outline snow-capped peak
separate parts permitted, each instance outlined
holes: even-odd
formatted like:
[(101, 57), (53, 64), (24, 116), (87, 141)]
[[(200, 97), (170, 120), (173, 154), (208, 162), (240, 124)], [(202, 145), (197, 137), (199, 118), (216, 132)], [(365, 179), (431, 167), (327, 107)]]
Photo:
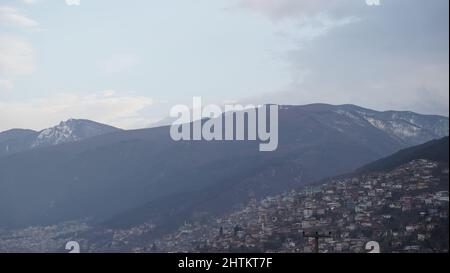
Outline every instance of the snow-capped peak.
[(116, 128), (102, 124), (87, 120), (68, 119), (70, 120), (63, 121), (58, 125), (41, 131), (34, 142), (33, 141), (32, 148), (37, 147), (53, 145), (70, 142), (77, 141), (91, 137), (118, 130)]

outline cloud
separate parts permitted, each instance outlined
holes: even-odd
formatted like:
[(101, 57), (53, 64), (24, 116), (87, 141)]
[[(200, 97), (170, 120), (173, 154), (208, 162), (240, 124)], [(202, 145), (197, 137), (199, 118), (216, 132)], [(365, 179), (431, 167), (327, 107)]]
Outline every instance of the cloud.
[(350, 1), (332, 0), (237, 0), (235, 7), (245, 11), (248, 11), (262, 15), (271, 19), (279, 29), (276, 34), (280, 35), (296, 43), (298, 48), (302, 48), (306, 46), (315, 39), (325, 35), (334, 30), (345, 26), (359, 22), (362, 14), (361, 10), (366, 7), (365, 0), (354, 0)]
[(26, 75), (32, 73), (35, 69), (34, 55), (32, 46), (25, 40), (14, 36), (4, 35), (0, 35), (0, 79), (1, 81), (0, 88), (7, 89), (13, 89), (13, 84), (12, 80), (16, 77)]
[[(292, 82), (273, 93), (257, 99), (266, 102), (300, 104), (319, 102), (338, 104), (343, 103), (351, 103), (382, 110), (393, 109), (413, 110), (418, 112), (448, 115), (449, 107), (449, 44), (448, 40), (449, 24), (448, 0), (423, 1), (412, 0), (381, 1), (379, 5), (367, 5), (365, 1), (343, 1), (349, 10), (344, 10), (334, 1), (261, 0), (261, 1), (244, 0), (240, 2), (254, 5), (246, 7), (272, 18), (283, 19), (288, 18), (308, 22), (287, 34), (298, 40), (295, 47), (285, 53), (284, 58), (289, 65), (292, 76)], [(300, 33), (305, 32), (305, 26), (314, 25), (312, 18), (322, 16), (334, 22), (352, 17), (357, 20), (333, 28), (319, 27), (314, 30), (310, 39), (297, 39)]]
[(65, 3), (70, 6), (74, 5), (78, 6), (82, 3), (81, 2), (80, 0), (65, 0)]
[[(64, 1), (66, 5), (71, 6), (77, 6), (81, 5), (81, 0), (64, 0)], [(19, 0), (23, 3), (28, 4), (26, 5), (31, 5), (39, 3), (46, 1), (47, 0)]]
[(154, 121), (141, 116), (139, 112), (153, 105), (154, 102), (152, 98), (140, 96), (125, 96), (115, 95), (114, 92), (109, 91), (88, 95), (80, 95), (65, 93), (58, 94), (51, 96), (32, 99), (25, 101), (20, 101), (0, 102), (0, 132), (12, 128), (29, 128), (37, 130), (53, 126), (63, 120), (74, 118), (90, 119), (122, 128), (137, 128), (149, 124)]
[(0, 6), (0, 26), (13, 27), (36, 28), (39, 26), (38, 22), (30, 18), (19, 10), (13, 7), (5, 6)]
[(119, 55), (113, 56), (107, 59), (100, 62), (100, 67), (102, 71), (108, 74), (113, 74), (123, 72), (128, 70), (138, 65), (139, 64), (139, 60), (137, 56), (130, 54), (127, 54), (123, 55)]
[(259, 13), (269, 17), (275, 20), (290, 18), (300, 19), (306, 17), (313, 17), (320, 14), (327, 14), (334, 17), (344, 17), (349, 14), (352, 14), (355, 8), (360, 8), (361, 5), (365, 5), (364, 0), (355, 1), (329, 0), (251, 0), (238, 0), (237, 7)]
[[(13, 79), (18, 76), (26, 75), (31, 73), (35, 70), (34, 53), (33, 49), (30, 43), (24, 39), (17, 36), (0, 34), (0, 90), (11, 90), (14, 86)], [(14, 7), (4, 6), (0, 6), (0, 26), (9, 27), (19, 27), (36, 29), (39, 25), (37, 22), (30, 18)]]
[[(356, 17), (346, 17), (333, 19), (326, 15), (321, 14), (301, 21), (297, 24), (295, 28), (284, 32), (284, 34), (287, 38), (292, 37), (298, 48), (303, 48), (309, 45), (313, 41), (318, 38), (326, 35), (330, 32), (342, 27), (346, 26), (350, 24), (356, 23), (360, 20)], [(282, 30), (279, 32), (283, 32)]]
[(35, 67), (33, 52), (32, 46), (25, 40), (14, 36), (10, 36), (0, 35), (0, 75), (21, 75), (28, 74), (34, 71)]
[(5, 90), (11, 90), (14, 86), (13, 82), (10, 80), (4, 79), (0, 79), (0, 91)]
[(366, 4), (370, 6), (377, 6), (381, 5), (381, 1), (379, 0), (366, 0)]
[(41, 2), (41, 0), (21, 0), (21, 2), (22, 2), (29, 5), (35, 4), (39, 2)]

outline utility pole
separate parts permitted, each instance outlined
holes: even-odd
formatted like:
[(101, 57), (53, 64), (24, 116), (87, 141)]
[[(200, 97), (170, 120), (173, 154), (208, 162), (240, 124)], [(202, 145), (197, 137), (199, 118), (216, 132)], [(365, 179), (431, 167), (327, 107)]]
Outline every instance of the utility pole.
[(319, 232), (311, 232), (305, 233), (307, 232), (303, 231), (303, 236), (306, 238), (314, 238), (315, 248), (314, 252), (317, 253), (319, 253), (319, 239), (324, 238), (331, 238), (331, 232), (328, 232), (328, 234), (319, 234)]

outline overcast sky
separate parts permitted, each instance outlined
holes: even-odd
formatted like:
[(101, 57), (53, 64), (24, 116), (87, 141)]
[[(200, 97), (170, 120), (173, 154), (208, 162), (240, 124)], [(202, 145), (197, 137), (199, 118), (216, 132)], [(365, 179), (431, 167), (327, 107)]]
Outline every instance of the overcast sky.
[(206, 103), (248, 102), (255, 103), (304, 104), (320, 102), (335, 104), (349, 103), (379, 110), (409, 110), (421, 113), (449, 115), (449, 0), (175, 0), (0, 0), (0, 131), (19, 127), (39, 130), (56, 124), (68, 118), (86, 118), (124, 128), (142, 128), (166, 116), (170, 107), (178, 103), (190, 104), (193, 96), (202, 96)]

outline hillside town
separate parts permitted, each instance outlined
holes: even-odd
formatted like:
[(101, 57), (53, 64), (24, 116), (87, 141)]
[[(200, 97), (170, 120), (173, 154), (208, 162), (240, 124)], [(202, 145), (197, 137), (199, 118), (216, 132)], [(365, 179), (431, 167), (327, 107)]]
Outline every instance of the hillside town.
[[(73, 240), (80, 242), (82, 252), (240, 252), (297, 253), (318, 252), (322, 253), (349, 252), (369, 252), (365, 245), (371, 241), (377, 242), (381, 252), (448, 252), (449, 171), (448, 164), (441, 164), (426, 160), (415, 160), (392, 171), (350, 176), (330, 179), (322, 183), (258, 200), (253, 199), (243, 208), (218, 218), (204, 222), (187, 222), (174, 232), (156, 239), (152, 235), (156, 225), (149, 222), (126, 229), (101, 228), (88, 225), (85, 221), (74, 221), (46, 227), (31, 227), (20, 230), (0, 231), (0, 251), (27, 252), (67, 252), (64, 248), (66, 242)], [(316, 246), (315, 236), (320, 237)]]
[(365, 246), (368, 241), (375, 241), (379, 243), (381, 252), (448, 252), (448, 213), (449, 207), (448, 184), (448, 166), (442, 166), (437, 163), (425, 160), (416, 160), (389, 172), (335, 179), (321, 186), (290, 192), (274, 197), (268, 197), (258, 202), (254, 199), (243, 209), (217, 219), (212, 223), (207, 224), (195, 223), (187, 223), (176, 232), (152, 243), (151, 247), (134, 248), (133, 251), (182, 252), (314, 252), (314, 239), (304, 235), (311, 233), (322, 234), (319, 244), (319, 252), (367, 252)]
[(17, 253), (28, 252), (35, 253), (58, 252), (64, 252), (66, 243), (79, 237), (79, 234), (91, 230), (90, 226), (84, 221), (70, 221), (68, 222), (64, 222), (57, 225), (45, 226), (34, 226), (22, 229), (4, 230), (0, 230), (0, 252), (5, 253), (11, 252), (12, 253)]

